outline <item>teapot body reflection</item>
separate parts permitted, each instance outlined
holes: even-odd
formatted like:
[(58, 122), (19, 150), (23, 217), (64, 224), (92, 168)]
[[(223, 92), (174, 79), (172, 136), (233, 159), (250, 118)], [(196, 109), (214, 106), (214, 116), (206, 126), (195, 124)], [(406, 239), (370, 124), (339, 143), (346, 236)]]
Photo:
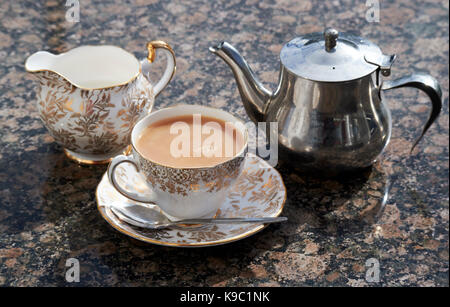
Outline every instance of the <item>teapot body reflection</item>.
[(347, 34), (339, 34), (335, 29), (326, 29), (324, 33), (313, 33), (292, 40), (283, 47), (280, 55), (281, 65), (278, 88), (273, 92), (268, 91), (257, 79), (245, 60), (230, 44), (224, 42), (215, 47), (211, 47), (210, 51), (222, 58), (232, 69), (247, 113), (253, 121), (277, 122), (280, 159), (307, 171), (325, 171), (329, 173), (358, 170), (372, 165), (390, 140), (392, 123), (390, 112), (382, 98), (382, 91), (405, 86), (415, 87), (426, 92), (432, 101), (432, 111), (420, 137), (414, 142), (414, 147), (437, 117), (441, 108), (442, 91), (437, 81), (429, 75), (415, 74), (390, 81), (382, 81), (382, 76), (389, 76), (391, 66), (395, 59), (395, 55), (383, 55), (378, 46), (362, 38)]
[[(27, 59), (25, 65), (26, 70), (33, 73), (38, 77), (40, 86), (37, 93), (39, 114), (44, 124), (57, 143), (64, 147), (66, 155), (78, 162), (88, 164), (107, 163), (113, 157), (127, 150), (132, 129), (135, 123), (152, 110), (155, 98), (171, 79), (175, 70), (175, 56), (169, 45), (161, 41), (154, 41), (147, 44), (148, 58), (140, 62), (133, 55), (118, 47), (112, 46), (81, 46), (59, 55), (55, 55), (42, 51), (36, 52)], [(167, 68), (160, 81), (153, 85), (149, 80), (150, 67), (155, 58), (156, 50), (162, 51), (167, 57)]]

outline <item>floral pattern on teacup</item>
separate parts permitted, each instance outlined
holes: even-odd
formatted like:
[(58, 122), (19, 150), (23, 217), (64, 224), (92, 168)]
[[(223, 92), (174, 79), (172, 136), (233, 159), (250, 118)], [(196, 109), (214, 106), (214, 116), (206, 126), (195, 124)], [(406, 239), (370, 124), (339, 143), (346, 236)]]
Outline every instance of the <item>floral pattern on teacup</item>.
[(140, 169), (146, 176), (148, 181), (153, 187), (165, 192), (187, 196), (193, 191), (215, 193), (225, 188), (228, 188), (233, 181), (238, 177), (241, 172), (243, 163), (247, 149), (243, 152), (242, 156), (238, 156), (216, 166), (207, 168), (174, 168), (158, 164), (145, 159), (133, 148), (133, 155), (137, 158)]

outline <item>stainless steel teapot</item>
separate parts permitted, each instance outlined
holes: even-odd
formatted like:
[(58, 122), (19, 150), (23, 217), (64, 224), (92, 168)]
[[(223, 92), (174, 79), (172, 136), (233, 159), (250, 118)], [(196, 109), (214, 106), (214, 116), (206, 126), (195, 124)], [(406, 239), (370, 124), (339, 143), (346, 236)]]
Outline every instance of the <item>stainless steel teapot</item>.
[(248, 116), (254, 121), (278, 122), (278, 137), (280, 158), (305, 170), (324, 170), (330, 173), (355, 170), (371, 166), (390, 140), (392, 123), (390, 112), (381, 97), (381, 91), (402, 87), (414, 87), (424, 91), (431, 98), (432, 110), (419, 138), (415, 142), (411, 150), (415, 147), (439, 114), (442, 106), (442, 92), (439, 84), (433, 77), (423, 74), (414, 74), (390, 81), (383, 81), (382, 76), (386, 77), (390, 75), (391, 67), (396, 55), (384, 55), (378, 46), (366, 39), (328, 28), (322, 33), (314, 33), (295, 38), (282, 47), (280, 56), (281, 64), (278, 87), (274, 92), (267, 90), (257, 79), (245, 60), (227, 41), (209, 49), (223, 59), (232, 69)]

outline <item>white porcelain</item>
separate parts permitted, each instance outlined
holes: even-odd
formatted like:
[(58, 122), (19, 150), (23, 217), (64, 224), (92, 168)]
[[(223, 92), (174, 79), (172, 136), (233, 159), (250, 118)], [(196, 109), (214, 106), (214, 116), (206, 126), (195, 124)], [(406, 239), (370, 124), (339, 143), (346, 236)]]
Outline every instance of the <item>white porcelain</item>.
[[(158, 206), (133, 201), (119, 193), (112, 185), (108, 179), (107, 173), (105, 173), (96, 190), (96, 196), (98, 209), (103, 218), (114, 228), (120, 232), (133, 238), (146, 242), (160, 245), (182, 247), (204, 247), (228, 243), (251, 236), (267, 226), (260, 224), (231, 224), (209, 225), (198, 227), (178, 227), (156, 230), (150, 230), (133, 226), (122, 221), (111, 211), (110, 207), (120, 207), (133, 206), (137, 204), (158, 210)], [(248, 152), (244, 162), (241, 174), (227, 192), (223, 201), (215, 212), (215, 216), (224, 218), (239, 217), (278, 217), (282, 212), (286, 198), (286, 190), (281, 175), (264, 160)], [(116, 168), (116, 180), (128, 192), (150, 197), (154, 191), (148, 186), (144, 177), (134, 169), (134, 166), (124, 162)]]
[[(123, 195), (139, 202), (156, 203), (170, 219), (182, 219), (204, 217), (214, 214), (224, 201), (230, 187), (240, 174), (247, 150), (248, 135), (245, 124), (229, 113), (218, 109), (196, 105), (181, 105), (179, 106), (162, 109), (148, 115), (136, 124), (131, 134), (132, 152), (130, 156), (121, 155), (114, 158), (108, 169), (108, 175), (112, 183)], [(219, 119), (233, 124), (244, 137), (244, 146), (235, 156), (220, 164), (210, 167), (196, 167), (176, 168), (160, 164), (156, 161), (152, 161), (143, 157), (136, 148), (137, 140), (144, 128), (160, 120), (189, 114), (198, 114)], [(147, 184), (152, 187), (152, 196), (143, 196), (138, 193), (131, 193), (123, 189), (115, 180), (113, 175), (116, 167), (125, 162), (133, 164), (146, 179)]]
[[(171, 79), (175, 71), (175, 56), (169, 45), (161, 41), (154, 41), (147, 44), (148, 58), (140, 62), (135, 56), (119, 47), (111, 46), (80, 46), (62, 54), (56, 55), (43, 51), (36, 52), (26, 60), (25, 67), (27, 71), (35, 74), (39, 78), (40, 87), (37, 93), (39, 114), (50, 133), (65, 150), (68, 156), (82, 163), (108, 163), (112, 157), (122, 152), (130, 143), (131, 131), (136, 122), (151, 111), (155, 98)], [(155, 58), (156, 50), (166, 55), (167, 66), (161, 79), (155, 85), (149, 81), (151, 64)]]

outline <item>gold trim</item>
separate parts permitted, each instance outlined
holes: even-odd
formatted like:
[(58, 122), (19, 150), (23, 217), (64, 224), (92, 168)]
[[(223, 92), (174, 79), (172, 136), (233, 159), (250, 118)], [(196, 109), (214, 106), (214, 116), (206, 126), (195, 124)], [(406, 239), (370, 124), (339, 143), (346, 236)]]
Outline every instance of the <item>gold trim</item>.
[(156, 55), (156, 49), (159, 48), (167, 49), (172, 55), (174, 59), (174, 65), (176, 68), (175, 54), (173, 50), (169, 44), (161, 40), (155, 40), (147, 43), (146, 45), (147, 51), (148, 49), (148, 54), (147, 58), (150, 63), (153, 63), (154, 60)]
[[(97, 165), (106, 164), (110, 162), (114, 157), (109, 158), (107, 159), (96, 161), (97, 160), (83, 159), (79, 158), (68, 152), (68, 150), (64, 148), (64, 152), (67, 157), (72, 160), (80, 164), (91, 165)], [(130, 154), (132, 149), (131, 145), (128, 145), (126, 149), (123, 152), (124, 155), (128, 155)]]
[[(154, 244), (163, 246), (180, 247), (203, 247), (210, 246), (221, 245), (237, 241), (244, 238), (251, 236), (262, 230), (268, 226), (268, 224), (259, 226), (252, 231), (225, 240), (221, 240), (213, 242), (197, 243), (196, 242), (190, 243), (172, 243), (150, 239), (144, 236), (139, 235), (128, 231), (123, 229), (113, 222), (102, 210), (103, 207), (106, 210), (104, 206), (100, 206), (99, 201), (98, 192), (100, 184), (97, 187), (95, 195), (96, 195), (97, 208), (103, 218), (115, 229), (120, 232), (140, 241)], [(282, 213), (287, 197), (287, 191), (282, 177), (278, 170), (271, 166), (265, 161), (258, 157), (263, 163), (265, 163), (275, 171), (279, 175), (284, 191), (284, 198), (280, 208), (278, 212), (273, 217), (278, 217)], [(105, 175), (107, 179), (107, 175), (105, 172), (101, 180), (104, 180)]]
[(148, 54), (147, 59), (150, 63), (153, 63), (156, 55), (156, 51), (155, 48), (151, 42), (149, 42), (146, 47), (147, 47)]

